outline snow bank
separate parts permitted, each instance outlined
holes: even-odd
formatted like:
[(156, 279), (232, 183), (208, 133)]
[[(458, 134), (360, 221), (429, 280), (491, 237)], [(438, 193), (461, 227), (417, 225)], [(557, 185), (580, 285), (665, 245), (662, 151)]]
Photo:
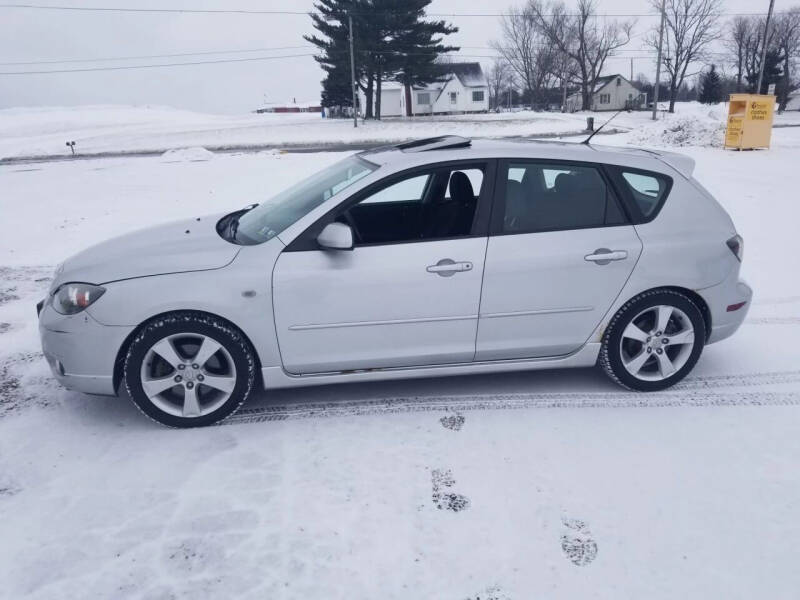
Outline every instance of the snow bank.
[(166, 151), (162, 155), (163, 162), (200, 161), (206, 161), (214, 158), (215, 154), (202, 147), (193, 147), (189, 148), (180, 148)]
[(662, 113), (659, 121), (644, 123), (630, 134), (627, 142), (633, 145), (656, 147), (654, 146), (682, 147), (690, 146), (709, 147), (715, 147), (722, 146), (726, 124), (727, 104), (722, 104), (717, 106), (689, 105), (680, 107), (682, 111), (674, 114)]

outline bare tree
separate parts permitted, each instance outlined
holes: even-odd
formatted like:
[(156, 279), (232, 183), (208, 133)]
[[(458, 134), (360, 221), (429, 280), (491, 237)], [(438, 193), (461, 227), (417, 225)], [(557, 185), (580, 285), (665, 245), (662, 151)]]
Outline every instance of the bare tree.
[(724, 41), (725, 46), (732, 56), (730, 63), (735, 68), (736, 74), (736, 91), (740, 93), (743, 89), (743, 79), (745, 72), (745, 63), (749, 52), (749, 48), (752, 42), (754, 21), (753, 19), (745, 16), (736, 16), (729, 22)]
[(531, 7), (532, 2), (521, 9), (510, 8), (507, 14), (501, 18), (502, 39), (491, 44), (513, 71), (533, 101), (541, 95), (541, 91), (552, 75), (552, 68), (556, 52), (536, 24)]
[(794, 65), (800, 58), (800, 6), (794, 8), (777, 16), (773, 27), (774, 35), (773, 42), (782, 58), (782, 76), (777, 88), (779, 111), (784, 111), (788, 102), (790, 93), (798, 88), (798, 83), (793, 79), (792, 74)]
[[(686, 77), (689, 66), (707, 58), (708, 46), (717, 39), (720, 33), (719, 24), (719, 15), (721, 7), (721, 0), (665, 0), (665, 24), (664, 47), (662, 54), (662, 60), (669, 78), (669, 112), (674, 112), (674, 106), (678, 90)], [(658, 28), (656, 27), (646, 41), (651, 47), (658, 48)], [(660, 13), (662, 0), (651, 0), (651, 5)]]
[(489, 104), (491, 108), (496, 108), (502, 104), (502, 95), (504, 90), (510, 85), (511, 73), (511, 69), (508, 63), (503, 57), (495, 58), (491, 66), (488, 71)]
[(582, 98), (582, 109), (587, 110), (591, 108), (591, 101), (595, 83), (601, 72), (607, 58), (617, 49), (625, 45), (630, 41), (633, 22), (623, 22), (597, 17), (595, 0), (578, 0), (576, 9), (569, 9), (559, 0), (546, 1), (538, 0), (529, 0), (528, 8), (533, 15), (537, 26), (552, 47), (569, 57), (575, 63), (576, 81), (580, 86)]
[(561, 89), (561, 112), (567, 112), (567, 94), (569, 85), (576, 80), (578, 73), (577, 63), (568, 55), (560, 51), (556, 51), (552, 64), (552, 73)]

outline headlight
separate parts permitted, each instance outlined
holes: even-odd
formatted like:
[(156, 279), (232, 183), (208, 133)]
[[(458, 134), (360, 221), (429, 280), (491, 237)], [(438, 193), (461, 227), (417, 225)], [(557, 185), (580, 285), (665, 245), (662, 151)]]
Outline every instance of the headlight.
[(85, 283), (68, 283), (60, 286), (53, 296), (53, 307), (58, 312), (65, 315), (70, 315), (78, 313), (82, 311), (92, 304), (103, 295), (106, 290), (102, 287)]

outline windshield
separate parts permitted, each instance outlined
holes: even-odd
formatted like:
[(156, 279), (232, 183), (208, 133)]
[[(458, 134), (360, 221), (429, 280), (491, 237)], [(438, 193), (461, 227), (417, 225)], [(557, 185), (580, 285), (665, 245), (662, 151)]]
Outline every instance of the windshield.
[(244, 214), (240, 217), (236, 231), (236, 242), (249, 245), (262, 243), (274, 237), (334, 195), (371, 173), (379, 167), (356, 156), (352, 156), (336, 163), (282, 192)]

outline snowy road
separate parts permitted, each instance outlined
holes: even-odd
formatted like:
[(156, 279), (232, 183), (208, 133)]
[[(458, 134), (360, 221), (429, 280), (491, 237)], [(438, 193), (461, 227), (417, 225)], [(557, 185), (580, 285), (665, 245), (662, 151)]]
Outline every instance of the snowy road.
[(800, 213), (796, 201), (800, 129), (781, 129), (770, 152), (730, 154), (713, 148), (686, 148), (697, 161), (697, 175), (730, 211), (745, 239), (744, 274), (757, 293), (745, 325), (735, 337), (707, 348), (691, 377), (668, 392), (646, 395), (623, 392), (596, 370), (557, 371), (321, 387), (260, 394), (224, 426), (195, 431), (168, 431), (145, 420), (126, 399), (91, 397), (65, 391), (52, 382), (38, 347), (34, 306), (58, 261), (94, 241), (163, 220), (236, 208), (258, 200), (340, 156), (260, 154), (120, 159), (0, 167), (0, 488), (0, 598), (441, 598), (445, 599), (624, 598), (795, 598), (800, 585), (795, 543), (800, 535), (800, 407), (800, 281), (790, 247)]

